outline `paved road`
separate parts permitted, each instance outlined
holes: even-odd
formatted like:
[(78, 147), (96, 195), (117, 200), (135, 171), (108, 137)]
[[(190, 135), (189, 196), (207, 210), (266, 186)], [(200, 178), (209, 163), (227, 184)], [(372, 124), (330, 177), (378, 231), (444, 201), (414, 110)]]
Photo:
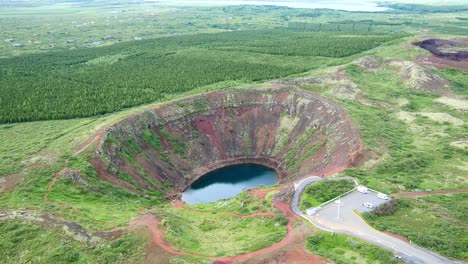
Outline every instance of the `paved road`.
[(324, 206), (313, 216), (306, 215), (299, 208), (300, 197), (306, 186), (311, 183), (323, 180), (323, 178), (312, 176), (298, 183), (295, 187), (295, 192), (291, 204), (292, 210), (298, 215), (306, 219), (319, 228), (329, 232), (345, 233), (362, 239), (377, 245), (388, 249), (401, 256), (406, 263), (416, 263), (414, 264), (425, 263), (435, 264), (442, 263), (458, 263), (449, 260), (435, 253), (414, 245), (408, 243), (376, 230), (367, 225), (353, 210), (360, 212), (364, 212), (370, 210), (361, 205), (365, 202), (370, 202), (377, 206), (385, 201), (376, 197), (376, 193), (372, 192), (365, 194), (355, 191), (348, 194), (341, 198), (341, 203), (337, 204), (332, 202)]

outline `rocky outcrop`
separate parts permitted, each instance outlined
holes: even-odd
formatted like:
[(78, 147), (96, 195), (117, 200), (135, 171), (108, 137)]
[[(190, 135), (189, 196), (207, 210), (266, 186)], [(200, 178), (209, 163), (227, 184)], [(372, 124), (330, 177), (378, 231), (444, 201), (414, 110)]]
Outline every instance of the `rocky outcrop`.
[(441, 39), (428, 39), (418, 42), (413, 43), (413, 44), (429, 51), (436, 56), (446, 59), (458, 61), (464, 60), (468, 60), (468, 52), (465, 47), (468, 47), (468, 38), (460, 38), (458, 39), (449, 40)]
[(131, 116), (109, 128), (102, 140), (100, 155), (92, 161), (102, 178), (136, 192), (165, 188), (178, 191), (182, 191), (198, 178), (211, 170), (224, 166), (239, 163), (257, 163), (269, 166), (277, 170), (281, 182), (288, 182), (310, 174), (320, 175), (334, 172), (347, 166), (352, 160), (354, 153), (360, 149), (359, 133), (353, 126), (349, 117), (340, 106), (316, 94), (309, 93), (299, 89), (286, 87), (273, 89), (254, 89), (211, 92), (163, 104), (137, 115)]
[(399, 60), (396, 59), (388, 61), (388, 65), (396, 70), (401, 76), (404, 86), (410, 89), (420, 92), (429, 92), (439, 94), (448, 94), (450, 90), (449, 89), (450, 83), (446, 80), (441, 77), (428, 69), (413, 62), (409, 61)]

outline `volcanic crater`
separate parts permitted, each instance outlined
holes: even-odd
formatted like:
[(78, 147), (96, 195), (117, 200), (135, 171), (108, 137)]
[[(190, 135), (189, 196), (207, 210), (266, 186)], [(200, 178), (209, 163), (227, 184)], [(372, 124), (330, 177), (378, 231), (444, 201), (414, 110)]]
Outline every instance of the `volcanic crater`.
[(328, 175), (339, 171), (352, 163), (354, 155), (361, 147), (359, 132), (353, 125), (349, 116), (339, 105), (316, 94), (292, 87), (231, 90), (204, 93), (162, 104), (135, 115), (128, 117), (108, 128), (98, 148), (98, 155), (90, 161), (103, 179), (137, 193), (146, 193), (153, 190), (164, 190), (167, 196), (176, 196), (200, 177), (213, 170), (230, 165), (247, 163), (264, 165), (277, 170), (280, 183), (286, 183), (310, 175)]

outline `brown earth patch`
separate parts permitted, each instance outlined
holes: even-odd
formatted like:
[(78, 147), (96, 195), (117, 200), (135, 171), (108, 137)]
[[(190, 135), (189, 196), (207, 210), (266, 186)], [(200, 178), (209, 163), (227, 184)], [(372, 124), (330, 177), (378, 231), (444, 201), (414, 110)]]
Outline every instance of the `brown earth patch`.
[(375, 56), (364, 56), (352, 62), (357, 65), (364, 69), (372, 72), (375, 73), (379, 70), (382, 65), (382, 64), (379, 57)]
[(265, 196), (272, 191), (277, 190), (279, 190), (279, 188), (274, 188), (265, 190), (259, 189), (252, 189), (248, 192), (251, 194), (256, 196), (261, 199), (265, 199)]
[(449, 40), (432, 38), (428, 39), (422, 41), (413, 43), (415, 45), (427, 50), (437, 57), (449, 60), (459, 61), (464, 60), (468, 60), (468, 51), (463, 49), (468, 47), (468, 38), (460, 38)]
[(407, 243), (410, 243), (410, 240), (403, 236), (396, 234), (386, 231), (383, 231), (383, 233), (384, 233), (398, 239)]
[(430, 67), (434, 67), (439, 69), (443, 69), (450, 68), (466, 72), (468, 71), (468, 60), (457, 61), (441, 58), (431, 55), (420, 55), (415, 58), (415, 62), (421, 65)]
[(389, 66), (395, 69), (400, 75), (404, 86), (409, 89), (415, 90), (421, 92), (429, 92), (444, 95), (449, 95), (451, 94), (449, 89), (450, 83), (446, 80), (431, 71), (425, 67), (411, 61), (400, 60), (398, 59), (388, 60), (387, 62)]
[(434, 38), (429, 38), (425, 40), (418, 42), (413, 44), (427, 50), (433, 54), (431, 55), (423, 55), (417, 56), (415, 60), (418, 64), (422, 65), (435, 67), (440, 69), (451, 68), (463, 71), (468, 71), (468, 50), (465, 48), (468, 47), (468, 38), (464, 37), (460, 38), (456, 38), (449, 40), (440, 39)]
[(0, 178), (0, 193), (3, 192), (5, 192), (13, 190), (24, 178), (21, 174), (13, 174), (15, 175), (11, 175)]

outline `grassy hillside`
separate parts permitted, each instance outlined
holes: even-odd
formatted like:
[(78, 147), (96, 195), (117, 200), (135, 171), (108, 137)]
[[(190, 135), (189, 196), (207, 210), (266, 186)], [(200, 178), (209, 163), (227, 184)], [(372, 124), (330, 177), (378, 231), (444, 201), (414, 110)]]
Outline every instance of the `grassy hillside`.
[(396, 211), (379, 216), (369, 213), (364, 214), (365, 219), (379, 230), (384, 230), (399, 234), (411, 240), (415, 243), (421, 246), (438, 252), (449, 257), (466, 261), (468, 259), (467, 250), (467, 239), (465, 235), (468, 204), (467, 194), (455, 194), (451, 195), (439, 195), (417, 198), (399, 198)]

